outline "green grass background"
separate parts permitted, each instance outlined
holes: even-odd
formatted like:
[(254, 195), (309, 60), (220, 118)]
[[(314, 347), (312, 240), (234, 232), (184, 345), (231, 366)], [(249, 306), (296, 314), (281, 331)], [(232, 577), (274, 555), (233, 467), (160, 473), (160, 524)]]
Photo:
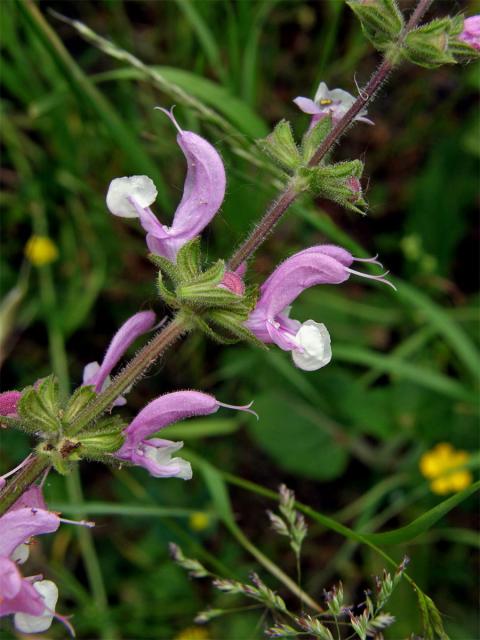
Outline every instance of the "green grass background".
[[(417, 471), (420, 454), (442, 440), (474, 453), (478, 447), (478, 423), (475, 405), (478, 386), (478, 112), (475, 101), (479, 86), (478, 64), (426, 70), (404, 65), (388, 82), (368, 111), (377, 125), (354, 127), (335, 152), (338, 159), (359, 157), (366, 162), (368, 217), (351, 215), (330, 202), (303, 200), (294, 206), (251, 263), (250, 277), (259, 283), (286, 255), (321, 241), (340, 243), (358, 256), (379, 253), (399, 291), (355, 279), (339, 287), (317, 287), (295, 302), (294, 317), (324, 321), (333, 337), (333, 364), (313, 374), (294, 369), (288, 355), (272, 348), (267, 354), (242, 345), (222, 349), (195, 335), (184, 341), (130, 393), (126, 415), (132, 415), (159, 393), (191, 387), (211, 392), (224, 402), (240, 404), (254, 399), (261, 420), (226, 412), (166, 429), (164, 436), (183, 439), (195, 462), (192, 482), (150, 479), (141, 469), (113, 471), (95, 464), (81, 466), (81, 484), (49, 476), (45, 494), (68, 515), (87, 514), (98, 522), (91, 539), (67, 526), (35, 547), (31, 565), (60, 584), (59, 611), (73, 613), (78, 638), (174, 638), (205, 606), (225, 607), (231, 603), (204, 584), (191, 582), (166, 556), (170, 539), (223, 574), (244, 579), (258, 564), (223, 523), (217, 495), (205, 478), (199, 457), (217, 469), (273, 489), (285, 481), (303, 502), (362, 533), (401, 528), (441, 502)], [(116, 176), (147, 173), (160, 190), (155, 212), (167, 224), (180, 198), (185, 167), (171, 123), (152, 107), (177, 105), (179, 123), (206, 136), (221, 152), (229, 178), (224, 206), (204, 235), (203, 246), (209, 258), (228, 256), (279, 190), (278, 175), (253, 146), (281, 118), (289, 119), (299, 137), (309, 122), (291, 101), (298, 95), (312, 96), (319, 81), (355, 92), (379, 63), (348, 8), (341, 1), (128, 1), (38, 2), (4, 0), (0, 4), (2, 31), (1, 100), (2, 152), (1, 355), (5, 362), (2, 388), (21, 388), (54, 369), (68, 390), (79, 384), (85, 363), (101, 358), (114, 331), (132, 312), (152, 307), (161, 318), (167, 311), (155, 296), (154, 277), (139, 224), (109, 216), (104, 200), (109, 181)], [(438, 605), (452, 638), (475, 640), (479, 632), (475, 609), (476, 570), (475, 501), (471, 498), (413, 540), (383, 547), (397, 561), (406, 553), (412, 558), (410, 574)], [(362, 600), (362, 591), (386, 563), (372, 549), (312, 523), (304, 555), (304, 587), (315, 599), (341, 577), (349, 602)], [(267, 525), (267, 499), (227, 482), (237, 524), (248, 538), (293, 577), (296, 563)], [(228, 616), (208, 626), (209, 638), (234, 640), (263, 637), (258, 612)], [(421, 629), (414, 595), (404, 583), (388, 607), (399, 619), (386, 638), (403, 638)], [(25, 243), (33, 233), (50, 235), (58, 245), (61, 257), (50, 267), (30, 270), (22, 257)], [(82, 21), (119, 48), (105, 52), (52, 14), (50, 9)], [(27, 453), (29, 443), (21, 434), (2, 434), (2, 465), (10, 469)], [(191, 511), (208, 511), (211, 523), (203, 532), (194, 531), (188, 522)], [(466, 4), (439, 1), (432, 14), (465, 10)], [(62, 626), (54, 624), (47, 637), (64, 637)], [(282, 587), (265, 572), (262, 576), (294, 603)]]

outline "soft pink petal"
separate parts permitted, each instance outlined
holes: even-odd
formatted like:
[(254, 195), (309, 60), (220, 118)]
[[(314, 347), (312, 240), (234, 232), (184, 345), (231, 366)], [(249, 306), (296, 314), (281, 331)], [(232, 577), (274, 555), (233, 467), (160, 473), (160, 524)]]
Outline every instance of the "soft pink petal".
[(22, 508), (15, 510), (6, 512), (0, 519), (0, 556), (9, 557), (18, 545), (26, 542), (30, 537), (52, 532), (57, 530), (60, 524), (60, 518), (55, 513), (47, 511), (43, 509), (29, 508)]
[(117, 453), (117, 457), (127, 457), (138, 444), (146, 438), (168, 425), (184, 419), (198, 415), (206, 415), (216, 412), (219, 406), (215, 398), (207, 394), (195, 391), (178, 391), (161, 396), (145, 406), (124, 431), (126, 439), (122, 447)]
[(187, 172), (181, 201), (174, 215), (171, 227), (166, 227), (160, 224), (150, 211), (139, 212), (141, 223), (150, 236), (147, 240), (150, 250), (169, 259), (174, 260), (179, 249), (187, 241), (197, 236), (207, 225), (218, 211), (224, 199), (226, 184), (225, 170), (221, 157), (213, 146), (200, 136), (192, 132), (180, 130), (177, 136), (177, 141), (184, 154), (187, 161)]
[(296, 97), (293, 101), (303, 112), (312, 115), (317, 115), (323, 112), (322, 108), (318, 105), (312, 100), (308, 98), (304, 97)]
[(123, 324), (114, 336), (108, 348), (103, 361), (93, 379), (89, 381), (89, 384), (95, 384), (95, 391), (100, 392), (107, 377), (122, 357), (131, 344), (141, 335), (145, 333), (151, 329), (155, 323), (156, 319), (154, 312), (150, 311), (144, 311), (134, 315)]
[(8, 511), (12, 511), (20, 509), (32, 507), (38, 509), (47, 510), (46, 504), (43, 496), (41, 488), (35, 485), (25, 491), (13, 504)]
[(0, 393), (0, 416), (12, 416), (16, 415), (17, 404), (22, 395), (21, 392), (14, 390)]

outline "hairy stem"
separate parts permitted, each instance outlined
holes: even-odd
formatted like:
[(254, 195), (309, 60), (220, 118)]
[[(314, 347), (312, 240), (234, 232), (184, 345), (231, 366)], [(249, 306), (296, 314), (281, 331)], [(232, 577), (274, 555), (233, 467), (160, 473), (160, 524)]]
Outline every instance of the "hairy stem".
[(91, 422), (98, 417), (111, 406), (114, 400), (146, 373), (163, 352), (188, 331), (188, 324), (179, 313), (173, 320), (158, 332), (150, 342), (146, 344), (124, 368), (108, 387), (97, 396), (79, 415), (70, 427), (68, 435), (75, 435)]
[[(355, 118), (359, 113), (373, 98), (377, 91), (393, 70), (395, 65), (385, 56), (381, 64), (371, 77), (365, 87), (359, 90), (359, 95), (354, 103), (323, 141), (311, 159), (310, 166), (315, 166), (321, 161), (332, 147), (353, 123)], [(298, 196), (300, 192), (296, 190), (290, 185), (271, 206), (249, 236), (234, 253), (229, 262), (229, 268), (234, 270), (254, 253), (269, 235), (282, 216)], [(416, 27), (434, 0), (420, 0), (412, 14), (407, 24), (401, 33), (396, 44), (397, 48), (401, 46), (407, 34)]]
[(45, 457), (32, 456), (29, 462), (25, 464), (21, 470), (8, 483), (0, 493), (0, 516), (4, 514), (10, 507), (41, 475), (50, 465), (50, 460)]

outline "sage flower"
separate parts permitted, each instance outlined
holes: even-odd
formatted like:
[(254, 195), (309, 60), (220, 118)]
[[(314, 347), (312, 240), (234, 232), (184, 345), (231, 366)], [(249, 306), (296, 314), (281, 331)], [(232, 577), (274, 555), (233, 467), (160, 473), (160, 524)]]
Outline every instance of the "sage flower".
[(178, 251), (186, 242), (198, 236), (220, 208), (225, 195), (226, 179), (223, 163), (219, 154), (211, 144), (195, 133), (181, 129), (171, 113), (162, 109), (174, 123), (178, 130), (177, 141), (187, 161), (187, 171), (182, 198), (175, 213), (171, 226), (166, 226), (160, 222), (150, 208), (157, 196), (157, 190), (152, 180), (146, 176), (136, 176), (117, 178), (111, 182), (106, 199), (108, 209), (115, 215), (122, 217), (138, 217), (147, 234), (146, 239), (149, 250), (174, 262)]
[(480, 15), (476, 15), (465, 19), (462, 33), (457, 38), (475, 49), (480, 51)]
[(15, 628), (22, 633), (37, 633), (45, 631), (51, 626), (53, 618), (60, 620), (74, 636), (73, 629), (67, 619), (54, 611), (58, 598), (58, 589), (54, 582), (45, 579), (40, 575), (23, 577), (18, 567), (26, 562), (29, 556), (31, 540), (34, 536), (55, 532), (59, 527), (61, 522), (91, 527), (94, 523), (82, 521), (75, 522), (61, 518), (58, 514), (47, 510), (40, 486), (33, 485), (23, 493), (4, 515), (0, 517), (0, 617), (13, 614)]
[(348, 251), (333, 245), (318, 245), (297, 253), (280, 264), (264, 283), (261, 288), (258, 302), (245, 324), (260, 340), (266, 343), (274, 343), (283, 350), (291, 352), (295, 366), (307, 371), (314, 371), (328, 364), (332, 356), (329, 333), (324, 324), (309, 320), (302, 323), (290, 317), (291, 304), (306, 289), (319, 284), (342, 284), (353, 274), (379, 281), (394, 287), (385, 277), (386, 273), (375, 277), (350, 268), (354, 261), (379, 264), (375, 258), (365, 259), (354, 258)]
[[(153, 311), (144, 311), (135, 314), (126, 321), (115, 334), (107, 350), (101, 365), (97, 362), (92, 362), (86, 365), (83, 372), (83, 385), (94, 385), (94, 390), (98, 393), (107, 387), (111, 382), (110, 373), (117, 364), (131, 344), (140, 336), (152, 329), (155, 323), (156, 317)], [(119, 406), (124, 405), (127, 401), (121, 396), (115, 400), (115, 406)]]
[(124, 431), (125, 440), (123, 446), (114, 454), (117, 458), (144, 467), (153, 477), (177, 477), (188, 481), (192, 476), (191, 464), (181, 458), (171, 456), (183, 447), (183, 442), (175, 442), (168, 440), (150, 437), (162, 428), (174, 423), (194, 416), (207, 415), (214, 413), (221, 407), (243, 410), (252, 413), (249, 405), (239, 407), (222, 403), (212, 396), (198, 391), (187, 390), (165, 394), (152, 401), (144, 407)]
[[(329, 90), (325, 82), (320, 82), (319, 86), (313, 100), (305, 97), (297, 97), (293, 101), (303, 112), (312, 115), (310, 127), (312, 127), (321, 119), (331, 115), (334, 126), (346, 114), (355, 101), (355, 97), (349, 93), (341, 89), (337, 89)], [(362, 109), (354, 119), (358, 121), (373, 125), (375, 123), (366, 117), (367, 113), (367, 109)]]
[(28, 542), (32, 536), (54, 532), (58, 529), (61, 520), (57, 514), (39, 508), (29, 507), (11, 508), (0, 519), (0, 592), (2, 596), (0, 600), (0, 616), (14, 614), (14, 623), (17, 630), (23, 633), (33, 633), (45, 631), (49, 628), (55, 615), (55, 607), (58, 597), (58, 590), (55, 584), (49, 580), (42, 580), (41, 576), (23, 577), (18, 568), (28, 557)]

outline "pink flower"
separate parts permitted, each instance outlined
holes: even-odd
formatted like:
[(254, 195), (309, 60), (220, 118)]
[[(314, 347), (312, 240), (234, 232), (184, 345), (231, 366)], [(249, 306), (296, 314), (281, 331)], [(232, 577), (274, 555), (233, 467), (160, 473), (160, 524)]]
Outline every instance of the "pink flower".
[(375, 259), (356, 259), (347, 250), (331, 245), (318, 245), (295, 254), (279, 265), (262, 286), (260, 290), (260, 297), (254, 310), (245, 324), (263, 342), (277, 344), (281, 349), (292, 352), (292, 357), (296, 366), (307, 371), (316, 370), (328, 364), (332, 356), (329, 333), (324, 324), (309, 320), (302, 323), (289, 317), (291, 304), (305, 289), (320, 284), (342, 284), (353, 274), (377, 280), (395, 288), (383, 276), (373, 276), (356, 271), (350, 268), (354, 261), (361, 261), (379, 264)]
[[(98, 394), (111, 383), (110, 374), (131, 344), (141, 335), (152, 329), (156, 319), (155, 314), (151, 311), (144, 311), (133, 315), (123, 324), (114, 336), (108, 348), (101, 365), (96, 362), (92, 362), (85, 366), (83, 373), (83, 385), (94, 385), (94, 389)], [(121, 396), (113, 403), (117, 406), (125, 405), (126, 400)]]
[(186, 480), (191, 479), (192, 473), (190, 463), (181, 458), (170, 456), (183, 446), (183, 442), (177, 442), (156, 438), (149, 438), (161, 429), (171, 424), (190, 417), (208, 415), (214, 413), (221, 407), (243, 410), (253, 413), (250, 409), (250, 405), (238, 407), (221, 403), (212, 396), (201, 392), (188, 390), (169, 393), (159, 397), (145, 406), (124, 431), (125, 441), (121, 448), (115, 455), (118, 458), (146, 468), (153, 477), (177, 477)]
[(138, 217), (147, 234), (147, 245), (152, 253), (163, 256), (174, 262), (178, 251), (186, 242), (198, 236), (220, 208), (225, 195), (226, 179), (223, 163), (218, 153), (210, 143), (193, 132), (181, 130), (172, 114), (162, 109), (174, 123), (178, 130), (177, 141), (187, 160), (187, 172), (182, 199), (174, 215), (170, 228), (160, 222), (149, 207), (156, 200), (157, 190), (151, 179), (146, 176), (136, 176), (117, 178), (111, 182), (106, 198), (107, 206), (114, 215), (125, 217)]
[(465, 19), (462, 33), (458, 37), (459, 39), (472, 47), (477, 50), (480, 50), (480, 15), (476, 15)]
[(236, 295), (243, 296), (245, 289), (245, 285), (243, 280), (241, 276), (236, 272), (226, 271), (224, 275), (221, 284), (218, 286), (229, 290)]
[(47, 510), (40, 487), (34, 485), (24, 492), (6, 513), (0, 517), (0, 617), (13, 614), (15, 628), (22, 633), (36, 633), (45, 631), (50, 627), (54, 617), (60, 620), (74, 636), (73, 629), (66, 618), (54, 612), (58, 597), (58, 587), (51, 581), (42, 579), (41, 575), (23, 577), (18, 566), (25, 563), (29, 556), (30, 541), (33, 536), (55, 532), (63, 522), (88, 526), (93, 526), (93, 523), (83, 522), (76, 523), (60, 518), (58, 514)]
[(0, 416), (5, 416), (16, 417), (17, 413), (16, 412), (17, 404), (21, 396), (21, 392), (15, 390), (0, 393)]
[[(334, 126), (346, 114), (355, 101), (355, 97), (341, 89), (329, 90), (325, 82), (321, 82), (313, 100), (305, 97), (297, 97), (293, 101), (303, 112), (312, 115), (312, 119), (310, 124), (310, 128), (314, 126), (321, 118), (331, 115)], [(370, 119), (366, 118), (367, 113), (367, 109), (362, 109), (354, 119), (371, 125), (375, 124)]]
[(28, 559), (28, 542), (32, 536), (55, 532), (61, 523), (57, 514), (38, 508), (15, 505), (0, 518), (0, 594), (0, 616), (14, 614), (14, 626), (22, 633), (42, 632), (49, 628), (55, 614), (54, 610), (58, 596), (58, 590), (55, 584), (38, 576), (23, 578), (17, 566)]

